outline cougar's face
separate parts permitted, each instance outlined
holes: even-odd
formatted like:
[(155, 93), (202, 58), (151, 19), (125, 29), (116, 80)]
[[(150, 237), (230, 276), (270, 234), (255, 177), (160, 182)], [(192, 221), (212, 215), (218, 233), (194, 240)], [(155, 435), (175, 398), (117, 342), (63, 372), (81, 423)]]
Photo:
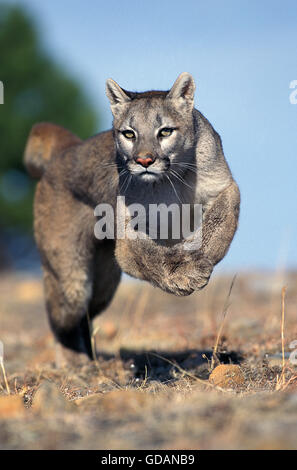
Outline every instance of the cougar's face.
[[(107, 83), (107, 94), (110, 100), (114, 118), (113, 124), (115, 141), (121, 165), (129, 171), (131, 175), (140, 179), (144, 182), (153, 182), (174, 175), (175, 171), (179, 175), (183, 173), (189, 160), (189, 155), (193, 153), (195, 139), (193, 117), (193, 100), (183, 96), (192, 85), (192, 95), (194, 87), (192, 77), (187, 74), (181, 74), (186, 76), (186, 83), (180, 84), (179, 90), (173, 90), (177, 82), (169, 92), (157, 92), (135, 93), (124, 91), (110, 79)], [(179, 92), (179, 96), (172, 91)]]

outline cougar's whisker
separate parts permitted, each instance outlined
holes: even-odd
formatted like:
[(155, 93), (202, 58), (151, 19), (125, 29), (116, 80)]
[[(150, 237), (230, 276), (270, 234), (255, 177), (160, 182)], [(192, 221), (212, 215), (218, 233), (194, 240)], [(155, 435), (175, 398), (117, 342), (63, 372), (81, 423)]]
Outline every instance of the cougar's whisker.
[(166, 175), (166, 176), (172, 187), (177, 198), (182, 205), (182, 201), (179, 196), (174, 185), (169, 176), (170, 175)]
[(129, 177), (129, 174), (127, 174), (124, 178), (124, 180), (122, 184), (120, 186), (119, 191), (120, 195), (123, 191), (123, 189)]
[(185, 182), (185, 181), (180, 174), (179, 174), (175, 171), (171, 169), (170, 172), (171, 174), (183, 184), (187, 187), (191, 189), (193, 189), (193, 186), (192, 186)]
[(185, 165), (180, 164), (178, 163), (174, 163), (173, 161), (172, 165), (175, 165), (186, 170), (195, 173), (193, 174), (198, 174), (198, 172), (197, 168)]

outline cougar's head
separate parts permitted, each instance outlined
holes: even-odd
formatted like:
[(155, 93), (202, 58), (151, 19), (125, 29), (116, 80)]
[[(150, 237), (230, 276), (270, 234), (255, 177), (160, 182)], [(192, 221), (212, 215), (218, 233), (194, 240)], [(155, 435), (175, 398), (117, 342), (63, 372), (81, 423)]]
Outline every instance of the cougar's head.
[(182, 73), (169, 91), (151, 91), (142, 93), (130, 92), (123, 89), (112, 79), (108, 79), (106, 83), (106, 93), (109, 99), (114, 119), (113, 123), (114, 135), (118, 156), (122, 165), (134, 176), (145, 182), (153, 182), (169, 176), (170, 172), (180, 175), (189, 169), (194, 156), (195, 136), (193, 111), (194, 107), (194, 97), (195, 85), (193, 77), (187, 73)]

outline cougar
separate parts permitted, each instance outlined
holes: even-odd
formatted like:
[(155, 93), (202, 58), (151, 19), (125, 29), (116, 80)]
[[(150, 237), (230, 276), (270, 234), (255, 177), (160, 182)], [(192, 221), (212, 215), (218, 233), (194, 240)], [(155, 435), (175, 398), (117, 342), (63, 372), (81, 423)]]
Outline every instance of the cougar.
[[(215, 265), (225, 256), (237, 228), (240, 202), (240, 194), (224, 156), (220, 137), (208, 121), (194, 106), (195, 82), (190, 74), (182, 73), (169, 91), (130, 92), (123, 89), (112, 79), (106, 81), (106, 92), (113, 116), (113, 128), (83, 141), (66, 129), (50, 123), (38, 123), (32, 129), (26, 146), (24, 159), (29, 175), (39, 180), (36, 189), (34, 208), (34, 230), (43, 270), (46, 307), (51, 328), (67, 360), (74, 361), (93, 357), (88, 323), (107, 307), (115, 292), (123, 272), (150, 283), (166, 292), (180, 296), (188, 295), (206, 286)], [(147, 207), (151, 203), (201, 204), (202, 210), (202, 241), (199, 249), (185, 250), (183, 238), (174, 243), (152, 239), (148, 236), (136, 238), (97, 239), (94, 234), (94, 210), (98, 204), (109, 204), (116, 210), (117, 197), (124, 196), (127, 204), (140, 203)]]

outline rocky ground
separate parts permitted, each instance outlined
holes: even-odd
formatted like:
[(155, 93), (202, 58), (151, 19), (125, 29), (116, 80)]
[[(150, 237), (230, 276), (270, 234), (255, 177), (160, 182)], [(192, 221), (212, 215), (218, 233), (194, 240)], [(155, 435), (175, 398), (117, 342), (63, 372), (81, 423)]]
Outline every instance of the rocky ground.
[[(176, 298), (151, 287), (147, 284), (124, 280), (108, 310), (95, 321), (92, 335), (96, 353), (95, 362), (81, 368), (56, 369), (55, 364), (55, 345), (47, 324), (43, 301), (41, 279), (13, 273), (3, 273), (0, 277), (0, 339), (4, 345), (4, 362), (0, 372), (0, 449), (297, 449), (297, 367), (294, 363), (294, 347), (291, 343), (297, 339), (297, 273), (290, 273), (285, 276), (268, 273), (242, 273), (237, 276), (231, 294), (228, 298), (232, 277), (215, 274), (205, 291), (186, 298)], [(284, 306), (285, 322), (284, 328), (285, 368), (283, 368), (281, 333), (281, 288), (287, 286)], [(213, 358), (213, 351), (219, 335), (217, 354)]]

